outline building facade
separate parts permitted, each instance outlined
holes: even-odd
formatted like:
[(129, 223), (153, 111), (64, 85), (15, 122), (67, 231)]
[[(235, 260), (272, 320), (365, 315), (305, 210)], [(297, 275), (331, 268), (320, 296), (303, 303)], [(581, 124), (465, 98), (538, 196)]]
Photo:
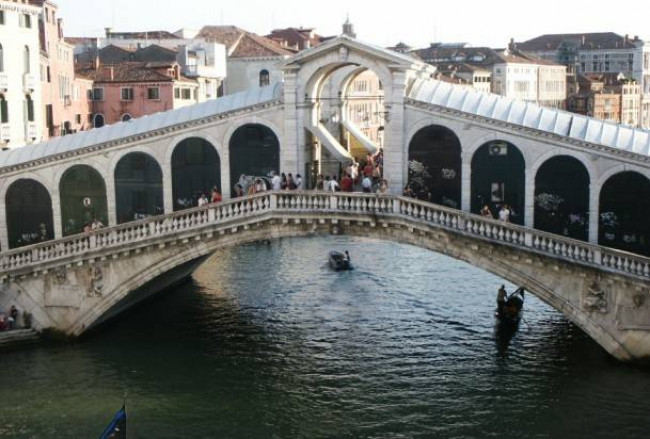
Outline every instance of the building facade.
[(41, 9), (31, 4), (26, 0), (19, 1), (0, 1), (0, 148), (5, 149), (17, 147), (32, 143), (38, 143), (42, 138), (43, 113), (42, 97), (39, 74), (39, 66), (40, 62), (38, 17)]

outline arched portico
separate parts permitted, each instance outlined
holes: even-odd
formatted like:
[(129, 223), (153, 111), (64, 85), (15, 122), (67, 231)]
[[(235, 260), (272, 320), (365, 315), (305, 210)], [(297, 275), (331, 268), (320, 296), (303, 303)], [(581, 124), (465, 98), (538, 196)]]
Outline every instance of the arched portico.
[(190, 137), (182, 141), (175, 147), (171, 158), (172, 178), (172, 190), (174, 211), (197, 206), (198, 198), (202, 193), (210, 200), (212, 188), (216, 188), (221, 192), (221, 161), (216, 148), (205, 139), (198, 137)]
[(14, 181), (8, 188), (5, 195), (6, 223), (9, 248), (17, 248), (54, 239), (54, 221), (52, 203), (52, 199), (46, 187), (37, 181), (32, 179), (25, 178)]

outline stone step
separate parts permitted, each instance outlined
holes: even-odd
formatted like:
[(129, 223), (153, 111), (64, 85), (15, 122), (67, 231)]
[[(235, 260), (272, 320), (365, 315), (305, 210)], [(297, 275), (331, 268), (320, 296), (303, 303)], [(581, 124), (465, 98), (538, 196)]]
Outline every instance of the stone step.
[(32, 329), (16, 329), (14, 330), (9, 330), (0, 332), (0, 349), (10, 348), (19, 345), (36, 342), (40, 339), (40, 335), (36, 330)]

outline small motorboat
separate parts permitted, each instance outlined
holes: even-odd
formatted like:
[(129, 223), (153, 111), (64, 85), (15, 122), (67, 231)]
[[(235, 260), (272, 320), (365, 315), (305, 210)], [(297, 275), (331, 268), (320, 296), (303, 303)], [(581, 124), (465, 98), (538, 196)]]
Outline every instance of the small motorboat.
[(329, 263), (332, 268), (337, 271), (348, 270), (352, 269), (350, 261), (350, 257), (348, 252), (342, 253), (335, 251), (329, 251)]
[(522, 310), (524, 301), (524, 288), (520, 288), (508, 296), (504, 304), (498, 309), (496, 314), (501, 323), (509, 324), (514, 326), (518, 324), (521, 319)]

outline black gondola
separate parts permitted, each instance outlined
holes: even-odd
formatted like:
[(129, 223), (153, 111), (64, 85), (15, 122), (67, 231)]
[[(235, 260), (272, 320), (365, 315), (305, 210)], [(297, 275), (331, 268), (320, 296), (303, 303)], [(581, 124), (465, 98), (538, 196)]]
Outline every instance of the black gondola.
[(345, 254), (335, 251), (329, 251), (329, 261), (330, 265), (333, 269), (337, 271), (348, 270), (352, 269), (350, 262), (349, 254), (346, 250)]
[(521, 319), (522, 310), (524, 301), (524, 288), (520, 288), (508, 296), (504, 304), (498, 309), (496, 314), (502, 324), (503, 323), (513, 325), (517, 325)]

